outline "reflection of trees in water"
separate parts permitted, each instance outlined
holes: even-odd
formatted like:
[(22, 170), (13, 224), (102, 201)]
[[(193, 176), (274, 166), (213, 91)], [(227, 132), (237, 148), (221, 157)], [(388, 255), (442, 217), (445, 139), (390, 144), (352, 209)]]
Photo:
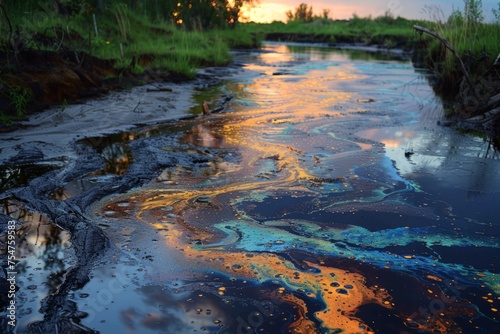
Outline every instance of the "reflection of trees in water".
[[(45, 272), (50, 273), (45, 281), (46, 285), (50, 292), (54, 292), (63, 281), (63, 276), (65, 272), (64, 253), (64, 242), (61, 230), (51, 224), (44, 224), (40, 222), (37, 223), (33, 222), (30, 224), (22, 225), (17, 229), (16, 234), (18, 238), (17, 246), (20, 261), (17, 266), (18, 271), (21, 275), (30, 272), (37, 268), (42, 268)], [(30, 257), (34, 258), (35, 264), (28, 260), (22, 260), (25, 258), (29, 259)]]
[(9, 199), (11, 198), (7, 198), (0, 201), (2, 204), (2, 213), (18, 221), (23, 223), (38, 222), (46, 224), (50, 222), (47, 217), (36, 212), (29, 211), (19, 202), (15, 200)]
[(28, 184), (29, 181), (46, 173), (57, 168), (55, 166), (45, 165), (39, 165), (31, 164), (33, 165), (9, 166), (0, 166), (0, 193), (16, 187), (22, 186)]
[(53, 193), (54, 199), (60, 201), (64, 201), (79, 194), (84, 193), (91, 189), (95, 184), (87, 180), (81, 179), (76, 179), (62, 187), (56, 189)]
[(99, 175), (111, 173), (114, 174), (121, 175), (127, 172), (128, 166), (132, 163), (133, 159), (132, 152), (126, 144), (135, 139), (135, 135), (132, 133), (125, 132), (100, 138), (88, 138), (81, 141), (81, 142), (94, 148), (100, 153), (105, 162), (105, 166), (103, 170), (97, 173)]
[(16, 256), (19, 262), (16, 265), (16, 269), (21, 277), (29, 277), (28, 274), (36, 272), (38, 267), (51, 274), (45, 281), (49, 290), (53, 291), (62, 283), (65, 270), (64, 258), (63, 253), (65, 245), (64, 235), (61, 230), (49, 222), (48, 218), (38, 213), (31, 212), (14, 201), (4, 200), (2, 204), (3, 213), (11, 217), (21, 223), (16, 230)]
[(106, 164), (102, 172), (106, 174), (110, 173), (120, 175), (126, 173), (129, 166), (132, 162), (132, 153), (129, 147), (124, 144), (117, 144), (115, 143), (105, 148), (102, 153), (102, 157), (104, 158)]
[(499, 152), (495, 150), (493, 144), (492, 139), (489, 139), (487, 145), (483, 145), (478, 153), (478, 158), (482, 159), (484, 160), (474, 164), (475, 168), (475, 171), (471, 173), (471, 180), (470, 182), (471, 186), (467, 193), (467, 200), (471, 202), (480, 196), (483, 192), (489, 188), (488, 184), (492, 175), (496, 175), (497, 171), (496, 164), (487, 160), (499, 160)]
[[(383, 60), (390, 60), (395, 61), (400, 60), (403, 62), (407, 61), (404, 56), (399, 55), (395, 53), (383, 52), (373, 49), (371, 53), (366, 51), (370, 48), (358, 48), (360, 49), (352, 48), (353, 49), (345, 48), (343, 49), (336, 49), (334, 54), (341, 54), (345, 56), (350, 60), (376, 61)], [(332, 59), (332, 54), (331, 49), (305, 46), (297, 45), (286, 45), (286, 53), (299, 53), (302, 55), (307, 55), (302, 60), (310, 61), (314, 59), (327, 60)]]

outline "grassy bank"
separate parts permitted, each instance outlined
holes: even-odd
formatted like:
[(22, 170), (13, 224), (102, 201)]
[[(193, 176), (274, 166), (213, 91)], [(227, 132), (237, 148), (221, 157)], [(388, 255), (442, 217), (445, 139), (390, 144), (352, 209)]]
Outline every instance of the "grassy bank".
[[(188, 30), (180, 28), (172, 22), (155, 19), (139, 11), (133, 11), (123, 4), (117, 3), (101, 11), (90, 11), (80, 10), (71, 14), (64, 14), (55, 8), (53, 2), (41, 2), (28, 6), (32, 1), (18, 2), (8, 8), (0, 3), (0, 124), (9, 124), (24, 117), (27, 109), (38, 109), (44, 106), (33, 107), (40, 99), (40, 94), (47, 95), (39, 77), (33, 78), (32, 72), (37, 72), (37, 66), (46, 70), (48, 77), (52, 74), (47, 64), (58, 56), (57, 64), (53, 64), (55, 74), (58, 67), (66, 65), (84, 81), (88, 81), (94, 86), (99, 86), (102, 81), (120, 81), (126, 75), (139, 77), (145, 73), (155, 72), (188, 79), (194, 77), (198, 68), (208, 66), (225, 66), (232, 60), (230, 49), (257, 47), (259, 42), (250, 32), (232, 29)], [(54, 99), (50, 103), (63, 104), (73, 99), (53, 91)], [(53, 83), (48, 83), (60, 90), (64, 89), (64, 83)]]
[[(12, 27), (20, 27), (20, 35), (10, 42), (23, 42), (23, 48), (31, 48), (52, 51), (58, 51), (64, 48), (85, 52), (98, 58), (115, 60), (115, 67), (124, 67), (132, 65), (139, 66), (131, 70), (139, 72), (144, 69), (134, 59), (142, 58), (151, 60), (145, 68), (168, 70), (188, 77), (193, 76), (194, 71), (197, 67), (209, 65), (226, 65), (231, 59), (229, 48), (239, 46), (246, 41), (253, 42), (250, 36), (242, 36), (240, 45), (234, 43), (237, 38), (228, 30), (188, 31), (180, 29), (170, 22), (153, 21), (148, 17), (130, 9), (122, 4), (118, 4), (98, 13), (81, 13), (74, 15), (62, 15), (50, 8), (40, 8), (27, 12), (13, 12), (7, 13), (10, 17)], [(10, 33), (8, 25), (2, 22), (0, 29), (2, 36), (7, 37)]]
[[(465, 74), (459, 61), (455, 55), (444, 47), (439, 40), (433, 39), (429, 42), (428, 51), (425, 57), (425, 63), (427, 67), (433, 70), (437, 80), (436, 85), (437, 92), (447, 100), (463, 100), (468, 95), (475, 94), (471, 90), (481, 92), (478, 98), (486, 100), (493, 94), (499, 90), (500, 72), (492, 66), (500, 50), (500, 24), (487, 23), (475, 23), (451, 19), (446, 22), (428, 22), (426, 26), (446, 40), (459, 55), (472, 82), (463, 84)], [(454, 111), (460, 111), (456, 107)]]
[(316, 19), (312, 22), (292, 21), (286, 24), (281, 22), (275, 22), (268, 24), (262, 24), (248, 23), (243, 26), (246, 31), (253, 32), (262, 39), (278, 39), (286, 41), (303, 41), (329, 43), (329, 44), (356, 43), (367, 45), (376, 45), (388, 48), (395, 48), (412, 49), (419, 38), (412, 30), (412, 26), (416, 24), (423, 24), (423, 21), (415, 20), (408, 20), (400, 17), (395, 18), (388, 13), (386, 15), (375, 18), (361, 18), (355, 15), (349, 20)]

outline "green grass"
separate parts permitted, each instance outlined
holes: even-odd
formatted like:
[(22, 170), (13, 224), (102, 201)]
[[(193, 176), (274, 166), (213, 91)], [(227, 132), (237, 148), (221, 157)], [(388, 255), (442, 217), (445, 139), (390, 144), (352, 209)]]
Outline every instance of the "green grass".
[[(500, 24), (487, 24), (483, 23), (479, 24), (469, 24), (466, 22), (451, 22), (449, 23), (429, 23), (428, 27), (437, 32), (449, 42), (453, 47), (465, 60), (468, 55), (477, 57), (483, 54), (487, 55), (493, 62), (500, 51)], [(456, 67), (456, 61), (452, 54), (447, 52), (443, 60), (450, 69)], [(435, 40), (430, 44), (431, 53), (437, 54), (441, 47), (439, 41)]]
[[(165, 70), (189, 77), (193, 76), (200, 66), (226, 66), (231, 60), (230, 48), (258, 47), (258, 42), (250, 32), (235, 29), (200, 31), (183, 31), (169, 22), (155, 22), (145, 16), (130, 10), (124, 4), (118, 4), (96, 15), (98, 37), (95, 33), (93, 16), (89, 14), (81, 14), (70, 16), (57, 15), (50, 6), (35, 6), (20, 16), (18, 11), (10, 11), (12, 26), (19, 26), (22, 37), (26, 42), (24, 46), (40, 50), (58, 51), (62, 48), (69, 48), (84, 51), (98, 58), (114, 60), (117, 68), (135, 65), (130, 70), (135, 73), (148, 69)], [(9, 33), (9, 26), (0, 20), (0, 33), (5, 38)], [(151, 61), (139, 63), (132, 60), (142, 58)], [(18, 10), (28, 9), (19, 4)]]
[[(0, 78), (2, 87), (0, 99), (5, 100), (6, 110), (0, 110), (0, 124), (9, 125), (21, 119), (31, 98), (30, 91), (19, 90), (12, 78), (20, 70), (17, 58), (18, 52), (23, 49), (57, 52), (67, 59), (79, 62), (90, 58), (81, 54), (84, 53), (107, 61), (116, 71), (105, 71), (102, 79), (109, 81), (116, 80), (121, 81), (127, 73), (139, 75), (149, 70), (190, 78), (194, 77), (198, 68), (208, 66), (225, 66), (232, 60), (230, 48), (253, 48), (259, 46), (259, 41), (252, 32), (239, 29), (204, 30), (191, 31), (183, 30), (170, 22), (154, 20), (139, 11), (131, 11), (125, 4), (115, 4), (100, 12), (95, 12), (97, 31), (96, 35), (93, 13), (84, 11), (69, 15), (61, 15), (56, 13), (52, 2), (29, 0), (9, 1), (6, 15), (0, 10)], [(12, 45), (19, 45), (15, 49)]]
[[(185, 31), (178, 28), (169, 23), (153, 23), (134, 13), (129, 12), (125, 21), (122, 7), (117, 22), (103, 20), (101, 29), (102, 33), (100, 37), (104, 42), (94, 48), (91, 53), (97, 57), (108, 59), (120, 59), (119, 64), (128, 64), (133, 57), (138, 58), (143, 55), (147, 55), (152, 61), (148, 64), (141, 64), (145, 69), (166, 70), (189, 77), (193, 77), (197, 68), (204, 66), (218, 66), (227, 65), (231, 60), (229, 42), (223, 37), (230, 36), (230, 31)], [(120, 22), (126, 21), (127, 25)]]
[[(471, 84), (463, 85), (464, 75), (459, 62), (453, 54), (443, 46), (439, 40), (431, 39), (427, 46), (426, 62), (429, 68), (433, 69), (437, 79), (436, 91), (446, 100), (457, 100), (459, 104), (466, 105), (472, 96), (476, 107), (488, 100), (495, 91), (494, 84), (488, 81), (491, 76), (498, 78), (498, 72), (492, 70), (492, 65), (500, 51), (500, 23), (487, 23), (471, 22), (464, 19), (460, 12), (444, 20), (442, 13), (439, 9), (429, 7), (432, 22), (425, 22), (422, 26), (434, 31), (446, 40), (460, 56), (471, 79)], [(465, 107), (465, 111), (476, 108)], [(454, 112), (463, 108), (453, 108)]]
[(7, 98), (10, 102), (11, 105), (14, 110), (14, 114), (6, 114), (2, 111), (0, 111), (0, 124), (11, 125), (15, 121), (21, 120), (25, 114), (26, 106), (30, 101), (32, 97), (30, 90), (24, 87), (15, 85), (8, 85), (1, 82), (0, 81), (0, 85), (5, 86), (0, 90), (0, 94)]
[(243, 25), (243, 28), (256, 34), (263, 39), (274, 34), (294, 34), (311, 37), (311, 41), (316, 41), (332, 43), (360, 43), (368, 45), (378, 45), (386, 47), (411, 47), (418, 39), (412, 28), (414, 24), (421, 24), (422, 21), (414, 20), (408, 20), (400, 17), (394, 18), (390, 15), (374, 18), (362, 18), (355, 16), (349, 20), (339, 20), (319, 19), (310, 23), (306, 23), (299, 21), (293, 21), (286, 24), (279, 22), (275, 22), (268, 24), (259, 24), (251, 23)]

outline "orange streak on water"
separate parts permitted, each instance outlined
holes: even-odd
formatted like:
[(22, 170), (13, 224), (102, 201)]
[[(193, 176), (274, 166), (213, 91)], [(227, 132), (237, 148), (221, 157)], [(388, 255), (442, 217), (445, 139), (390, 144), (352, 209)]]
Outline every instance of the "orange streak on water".
[[(325, 309), (316, 313), (315, 317), (322, 322), (322, 327), (332, 329), (341, 329), (348, 333), (365, 332), (370, 328), (353, 316), (357, 308), (366, 303), (376, 303), (385, 307), (390, 307), (388, 294), (374, 287), (365, 286), (364, 277), (359, 274), (310, 262), (304, 262), (311, 267), (319, 269), (319, 273), (298, 270), (292, 263), (274, 254), (266, 253), (245, 253), (219, 248), (198, 249), (187, 242), (194, 237), (204, 240), (213, 238), (213, 233), (191, 225), (179, 218), (178, 223), (170, 226), (168, 234), (164, 240), (165, 246), (171, 249), (182, 250), (181, 255), (185, 257), (186, 263), (190, 263), (195, 268), (209, 268), (243, 280), (250, 280), (259, 282), (274, 281), (283, 286), (276, 291), (278, 298), (285, 302), (290, 303), (298, 307), (299, 318), (294, 322), (293, 327), (303, 333), (314, 333), (316, 329), (313, 322), (306, 317), (307, 307), (304, 301), (292, 295), (293, 292), (301, 291), (306, 292), (307, 298), (314, 300), (322, 300), (326, 305)], [(178, 213), (189, 209), (185, 206), (193, 195), (199, 195), (204, 192), (186, 191), (169, 194), (166, 200), (164, 193), (161, 199), (149, 200), (145, 198), (139, 200), (143, 206), (138, 215), (148, 221), (160, 220), (152, 210), (169, 205), (173, 205)], [(338, 293), (337, 288), (344, 289), (348, 294)], [(331, 283), (338, 283), (339, 287), (332, 287)], [(220, 294), (225, 294), (224, 290), (220, 290)], [(347, 283), (353, 287), (346, 288)], [(157, 227), (155, 223), (151, 226)]]
[[(316, 146), (341, 147), (335, 154), (344, 155), (353, 150), (368, 149), (368, 145), (349, 146), (327, 133), (310, 135), (332, 118), (357, 117), (345, 111), (341, 114), (333, 107), (353, 99), (352, 93), (334, 92), (326, 86), (328, 81), (356, 79), (354, 75), (335, 69), (329, 77), (318, 79), (314, 74), (298, 82), (277, 83), (274, 78), (258, 80), (258, 84), (247, 88), (249, 95), (254, 93), (279, 102), (268, 105), (262, 105), (252, 110), (235, 111), (229, 115), (212, 115), (208, 121), (200, 122), (184, 137), (184, 141), (202, 147), (238, 148), (241, 159), (237, 166), (228, 166), (220, 172), (228, 182), (215, 185), (197, 186), (203, 179), (185, 177), (178, 185), (167, 188), (161, 184), (137, 193), (136, 217), (146, 225), (160, 230), (165, 228), (166, 213), (160, 210), (171, 205), (175, 223), (168, 225), (168, 233), (163, 237), (164, 246), (170, 250), (181, 250), (179, 257), (183, 257), (187, 267), (192, 267), (194, 272), (204, 269), (215, 270), (243, 280), (250, 280), (262, 283), (273, 281), (281, 286), (275, 294), (283, 301), (298, 307), (298, 317), (291, 326), (296, 332), (313, 333), (318, 331), (313, 321), (307, 318), (307, 302), (294, 294), (300, 291), (305, 298), (324, 302), (327, 306), (315, 315), (325, 329), (340, 329), (346, 333), (369, 332), (369, 327), (353, 316), (359, 306), (371, 302), (387, 307), (388, 295), (374, 287), (366, 286), (364, 277), (358, 274), (307, 261), (308, 266), (315, 268), (320, 272), (300, 271), (290, 262), (272, 253), (251, 253), (219, 247), (203, 248), (192, 246), (191, 239), (199, 239), (204, 245), (219, 241), (226, 236), (212, 226), (208, 217), (196, 218), (196, 198), (209, 197), (216, 211), (219, 206), (224, 219), (235, 219), (235, 210), (217, 203), (217, 198), (224, 194), (239, 193), (271, 192), (281, 189), (291, 190), (294, 186), (304, 192), (312, 191), (301, 185), (301, 181), (317, 179), (310, 167), (321, 163), (321, 159), (313, 155)], [(331, 284), (337, 282), (346, 294), (339, 293)], [(291, 136), (282, 136), (285, 131), (292, 131)], [(272, 165), (273, 171), (266, 170), (268, 165)], [(279, 104), (281, 96), (285, 103)], [(344, 288), (349, 283), (353, 288)], [(268, 58), (268, 62), (278, 60)], [(219, 293), (226, 293), (223, 288)]]

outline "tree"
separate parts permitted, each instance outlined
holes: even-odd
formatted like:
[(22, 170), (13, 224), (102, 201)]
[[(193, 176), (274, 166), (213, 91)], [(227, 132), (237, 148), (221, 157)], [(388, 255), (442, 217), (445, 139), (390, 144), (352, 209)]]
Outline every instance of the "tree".
[(484, 19), (483, 11), (482, 6), (482, 0), (464, 0), (465, 7), (464, 10), (464, 18), (467, 22), (472, 23), (481, 23)]
[[(117, 4), (123, 4), (136, 11), (141, 11), (155, 20), (170, 20), (179, 26), (188, 29), (203, 29), (233, 27), (238, 23), (242, 6), (246, 4), (252, 4), (255, 0), (87, 0), (95, 5), (98, 10), (102, 11)], [(69, 0), (60, 0), (63, 1), (71, 1)]]
[(495, 17), (496, 22), (499, 23), (500, 23), (500, 2), (498, 2), (498, 9), (494, 9), (493, 7), (492, 11)]
[(462, 12), (458, 9), (454, 9), (451, 14), (448, 18), (447, 23), (452, 26), (457, 27), (463, 26), (464, 18)]
[(314, 18), (313, 13), (313, 7), (308, 5), (304, 3), (301, 3), (300, 5), (295, 8), (295, 12), (293, 14), (291, 10), (286, 12), (286, 17), (287, 15), (288, 22), (296, 20), (297, 21), (307, 22), (311, 22)]
[(329, 18), (330, 10), (331, 9), (323, 9), (323, 19), (327, 19)]
[(169, 0), (170, 8), (169, 12), (173, 21), (178, 24), (188, 29), (233, 27), (238, 23), (240, 13), (242, 6), (246, 3), (251, 3), (253, 0)]

